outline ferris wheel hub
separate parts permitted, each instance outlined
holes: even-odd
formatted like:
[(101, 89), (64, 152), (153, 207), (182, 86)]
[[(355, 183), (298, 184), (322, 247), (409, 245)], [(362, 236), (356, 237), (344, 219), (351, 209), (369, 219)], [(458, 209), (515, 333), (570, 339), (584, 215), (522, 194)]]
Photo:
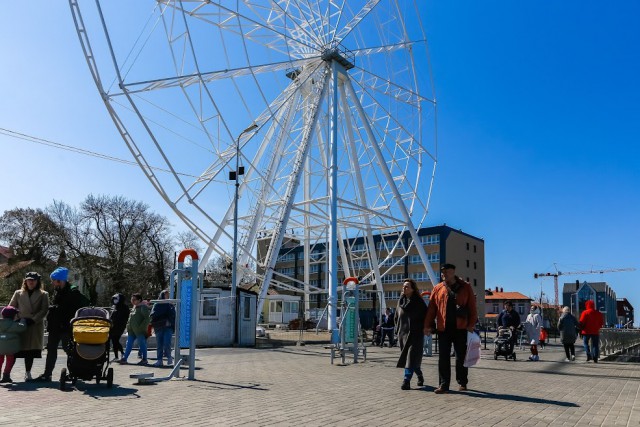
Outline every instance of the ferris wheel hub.
[(355, 54), (344, 47), (339, 45), (326, 48), (321, 55), (321, 59), (327, 62), (335, 61), (344, 67), (345, 71), (351, 69), (355, 67)]

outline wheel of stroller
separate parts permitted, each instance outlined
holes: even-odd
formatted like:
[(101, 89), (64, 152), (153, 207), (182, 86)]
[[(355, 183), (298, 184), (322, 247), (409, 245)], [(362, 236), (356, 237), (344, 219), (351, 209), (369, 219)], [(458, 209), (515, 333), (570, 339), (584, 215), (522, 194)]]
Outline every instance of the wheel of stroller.
[(68, 369), (64, 368), (61, 370), (60, 381), (59, 380), (60, 385), (59, 386), (60, 390), (64, 391), (65, 389), (65, 385), (67, 378), (67, 370)]
[(494, 360), (497, 360), (498, 356), (498, 354), (496, 353), (494, 353)]
[(113, 368), (108, 368), (107, 373), (106, 379), (107, 383), (107, 388), (112, 388), (113, 382)]

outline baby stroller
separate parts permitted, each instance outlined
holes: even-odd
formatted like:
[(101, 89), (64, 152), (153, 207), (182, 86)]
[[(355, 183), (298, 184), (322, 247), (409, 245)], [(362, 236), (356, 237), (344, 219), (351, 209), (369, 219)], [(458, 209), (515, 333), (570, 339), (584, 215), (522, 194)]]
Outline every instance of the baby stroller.
[(515, 361), (516, 359), (516, 354), (514, 351), (515, 340), (514, 339), (514, 332), (509, 329), (499, 329), (498, 334), (494, 341), (494, 360), (497, 360), (499, 356), (504, 356), (506, 360), (511, 359)]
[(372, 339), (372, 344), (376, 346), (378, 346), (380, 345), (381, 335), (381, 329), (380, 325), (376, 325), (373, 330)]
[(64, 390), (66, 382), (71, 382), (74, 386), (78, 379), (89, 381), (95, 378), (97, 384), (106, 379), (107, 388), (111, 388), (113, 383), (113, 368), (109, 367), (109, 353), (110, 349), (109, 334), (111, 324), (108, 311), (102, 308), (90, 307), (78, 309), (71, 323), (73, 338), (72, 347), (68, 353), (67, 368), (62, 368), (60, 379), (60, 390)]

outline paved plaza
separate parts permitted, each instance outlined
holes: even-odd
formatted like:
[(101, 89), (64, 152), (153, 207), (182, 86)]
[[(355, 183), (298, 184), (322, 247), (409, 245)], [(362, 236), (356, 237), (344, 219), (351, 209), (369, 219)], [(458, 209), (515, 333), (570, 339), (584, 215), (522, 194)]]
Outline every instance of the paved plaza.
[[(413, 379), (411, 391), (400, 391), (403, 371), (395, 367), (399, 349), (368, 347), (367, 362), (355, 364), (330, 365), (329, 351), (322, 344), (259, 349), (210, 348), (197, 350), (196, 380), (177, 379), (149, 385), (138, 385), (129, 375), (136, 372), (155, 372), (156, 376), (168, 375), (168, 369), (115, 365), (114, 388), (79, 381), (76, 387), (66, 391), (59, 391), (57, 383), (23, 383), (24, 361), (18, 360), (12, 374), (17, 383), (0, 387), (0, 425), (22, 426), (77, 425), (133, 426), (140, 425), (200, 426), (264, 425), (281, 426), (395, 426), (414, 425), (457, 426), (640, 426), (640, 369), (639, 365), (609, 362), (587, 363), (581, 350), (575, 363), (564, 362), (564, 353), (558, 344), (541, 351), (541, 362), (528, 362), (523, 351), (517, 361), (494, 360), (490, 350), (485, 350), (478, 366), (471, 368), (469, 391), (437, 395), (432, 392), (437, 383), (437, 357), (423, 358), (426, 386), (419, 390)], [(66, 358), (60, 350), (54, 378), (58, 376)], [(33, 372), (36, 376), (43, 371), (44, 358), (36, 361)]]

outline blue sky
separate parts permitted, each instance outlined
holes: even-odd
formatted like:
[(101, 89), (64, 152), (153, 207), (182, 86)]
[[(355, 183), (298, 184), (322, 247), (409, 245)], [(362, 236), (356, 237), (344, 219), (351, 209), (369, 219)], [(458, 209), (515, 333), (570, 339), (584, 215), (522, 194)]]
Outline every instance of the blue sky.
[[(439, 162), (429, 218), (431, 226), (445, 223), (486, 240), (486, 284), (533, 295), (543, 291), (553, 297), (553, 280), (533, 280), (533, 272), (554, 271), (554, 262), (563, 271), (640, 266), (638, 258), (640, 195), (640, 102), (640, 28), (637, 24), (640, 2), (603, 2), (592, 0), (556, 2), (460, 1), (429, 1), (425, 18), (438, 104)], [(12, 3), (5, 4), (0, 19), (0, 43), (4, 59), (0, 74), (0, 127), (120, 158), (132, 157), (114, 128), (87, 69), (66, 2)], [(55, 199), (77, 204), (89, 194), (121, 194), (147, 203), (178, 226), (183, 227), (136, 167), (115, 163), (0, 135), (4, 179), (0, 212), (17, 207), (45, 207)], [(626, 297), (640, 311), (640, 271), (561, 277), (560, 283), (578, 280), (607, 281), (620, 297)]]

